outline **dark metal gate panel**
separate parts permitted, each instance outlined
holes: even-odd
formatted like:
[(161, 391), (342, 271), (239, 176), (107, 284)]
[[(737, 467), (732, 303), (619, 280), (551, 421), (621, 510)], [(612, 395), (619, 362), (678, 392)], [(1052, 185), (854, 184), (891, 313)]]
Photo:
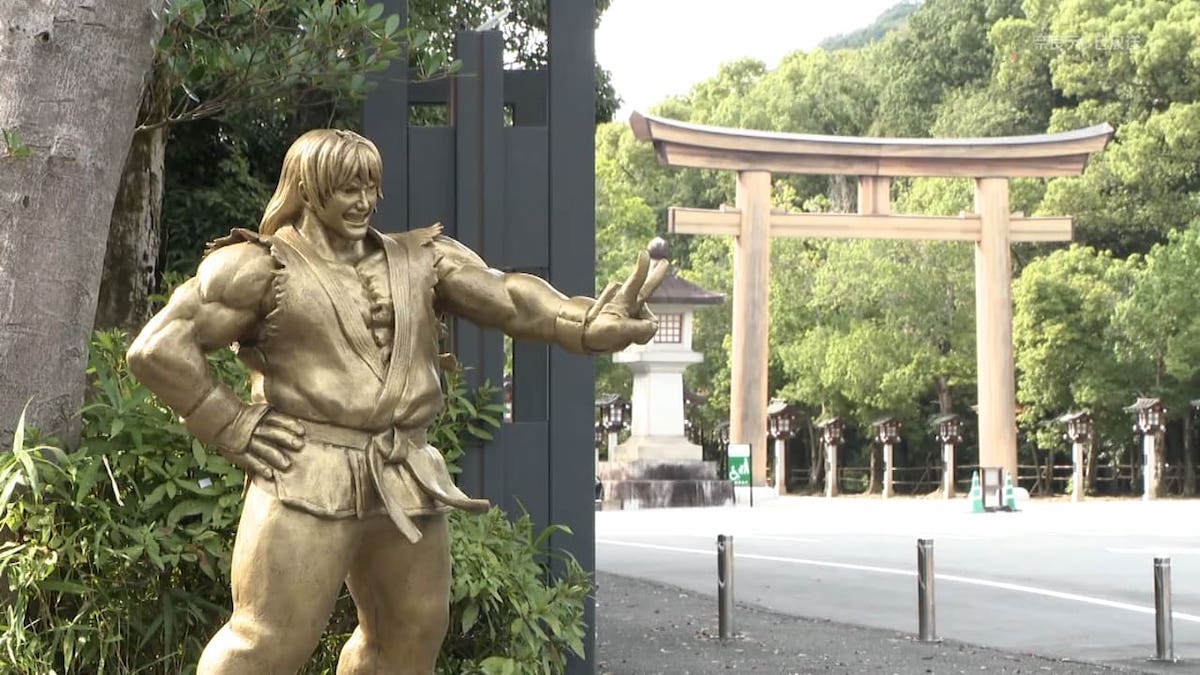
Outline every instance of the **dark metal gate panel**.
[[(594, 63), (592, 35), (595, 8), (592, 0), (549, 0), (549, 69), (542, 71), (503, 71), (503, 43), (498, 33), (465, 31), (457, 35), (457, 55), (464, 69), (448, 81), (415, 82), (397, 63), (368, 100), (364, 112), (365, 133), (379, 146), (384, 158), (384, 194), (376, 220), (382, 230), (400, 231), (441, 221), (450, 235), (477, 251), (494, 267), (540, 275), (568, 295), (592, 295), (594, 282)], [(551, 545), (567, 550), (589, 571), (594, 571), (593, 361), (539, 344), (516, 343), (513, 348), (513, 419), (485, 446), (467, 453), (458, 482), (471, 494), (485, 497), (511, 514), (529, 512), (538, 528), (554, 523), (570, 526), (575, 535), (554, 537)], [(459, 320), (453, 327), (454, 350), (474, 385), (486, 380), (499, 387), (504, 367), (503, 336)], [(408, 126), (412, 105), (449, 106), (449, 127)], [(594, 672), (594, 629), (586, 637), (587, 659), (573, 661), (567, 671), (575, 675)], [(406, 0), (383, 0), (389, 11), (407, 15)], [(594, 608), (589, 600), (586, 612), (589, 626), (594, 626)], [(506, 109), (513, 124), (505, 125)]]
[(507, 234), (503, 242), (506, 260), (513, 268), (528, 271), (543, 269), (550, 259), (550, 223), (548, 209), (550, 185), (549, 178), (548, 134), (545, 127), (529, 127), (516, 126), (505, 129), (505, 181)]
[[(403, 222), (406, 226), (388, 228), (395, 230), (403, 230), (439, 222), (448, 227), (453, 226), (456, 210), (455, 191), (447, 186), (454, 186), (456, 176), (455, 145), (454, 129), (450, 127), (415, 127), (409, 129), (407, 145), (413, 157), (421, 157), (406, 168), (407, 180), (405, 191), (410, 197), (407, 201), (407, 211), (403, 221), (387, 221), (380, 219), (380, 224), (391, 222)], [(384, 158), (385, 183), (389, 172), (388, 158)], [(381, 205), (391, 201), (391, 197), (385, 192)]]
[[(595, 102), (593, 33), (596, 9), (592, 0), (550, 0), (549, 93), (550, 261), (550, 281), (566, 294), (593, 294), (595, 281), (594, 148)], [(586, 569), (595, 570), (594, 468), (594, 370), (592, 361), (556, 349), (551, 351), (549, 372), (550, 432), (550, 490), (551, 518), (572, 525), (574, 537), (556, 537), (552, 544), (570, 549)], [(586, 637), (588, 663), (575, 665), (574, 673), (594, 672), (594, 629)], [(588, 624), (594, 628), (594, 603), (585, 608)]]

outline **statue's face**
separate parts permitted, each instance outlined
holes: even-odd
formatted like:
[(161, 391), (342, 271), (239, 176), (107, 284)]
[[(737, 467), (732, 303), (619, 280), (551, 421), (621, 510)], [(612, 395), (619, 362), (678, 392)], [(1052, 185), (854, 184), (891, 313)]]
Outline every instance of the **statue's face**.
[(371, 217), (375, 210), (378, 197), (377, 186), (372, 183), (356, 178), (334, 190), (321, 206), (314, 212), (329, 234), (348, 240), (360, 240), (365, 237)]

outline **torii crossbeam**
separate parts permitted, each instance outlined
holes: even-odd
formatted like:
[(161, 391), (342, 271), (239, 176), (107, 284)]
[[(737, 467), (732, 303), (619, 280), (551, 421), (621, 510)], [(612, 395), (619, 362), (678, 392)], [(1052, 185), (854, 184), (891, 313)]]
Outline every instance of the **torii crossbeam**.
[[(763, 447), (766, 437), (770, 240), (771, 236), (975, 241), (977, 346), (980, 465), (1003, 467), (1015, 477), (1017, 465), (1011, 283), (1011, 241), (1069, 241), (1072, 237), (1072, 218), (1028, 218), (1010, 212), (1008, 179), (1015, 177), (1045, 177), (1081, 174), (1090, 155), (1103, 149), (1114, 131), (1106, 124), (1058, 134), (972, 139), (894, 139), (775, 133), (695, 125), (634, 112), (630, 122), (636, 138), (653, 142), (660, 163), (671, 166), (738, 171), (736, 207), (717, 210), (671, 208), (668, 229), (681, 233), (736, 236), (730, 441)], [(771, 210), (771, 173), (859, 176), (858, 212), (854, 214), (780, 213)], [(975, 213), (955, 217), (890, 214), (890, 178), (911, 176), (975, 178)], [(757, 452), (752, 470), (754, 485), (766, 485), (766, 452)]]

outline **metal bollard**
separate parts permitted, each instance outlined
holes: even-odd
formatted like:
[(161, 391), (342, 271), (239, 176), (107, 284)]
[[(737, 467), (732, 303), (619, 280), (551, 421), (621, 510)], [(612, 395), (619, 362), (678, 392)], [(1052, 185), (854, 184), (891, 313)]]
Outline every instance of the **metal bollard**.
[(918, 539), (918, 605), (919, 639), (924, 642), (936, 641), (935, 615), (934, 578), (934, 543), (932, 539)]
[(1175, 661), (1173, 650), (1173, 636), (1171, 590), (1171, 563), (1170, 558), (1154, 558), (1155, 623), (1156, 631), (1156, 661)]
[(733, 565), (734, 559), (733, 536), (718, 535), (717, 540), (718, 564), (718, 608), (719, 638), (723, 641), (728, 640), (733, 632)]

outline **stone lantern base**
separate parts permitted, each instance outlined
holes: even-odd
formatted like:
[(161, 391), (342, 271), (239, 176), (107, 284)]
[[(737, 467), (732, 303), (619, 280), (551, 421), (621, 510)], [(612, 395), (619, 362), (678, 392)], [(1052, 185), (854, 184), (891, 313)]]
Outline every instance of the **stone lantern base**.
[(630, 509), (676, 507), (721, 506), (734, 503), (733, 481), (719, 479), (717, 463), (694, 460), (673, 461), (664, 459), (644, 460), (600, 462), (599, 472), (604, 491), (604, 508), (617, 509)]
[(617, 446), (614, 459), (619, 462), (654, 461), (679, 462), (701, 462), (703, 455), (703, 447), (689, 442), (681, 436), (634, 436)]

